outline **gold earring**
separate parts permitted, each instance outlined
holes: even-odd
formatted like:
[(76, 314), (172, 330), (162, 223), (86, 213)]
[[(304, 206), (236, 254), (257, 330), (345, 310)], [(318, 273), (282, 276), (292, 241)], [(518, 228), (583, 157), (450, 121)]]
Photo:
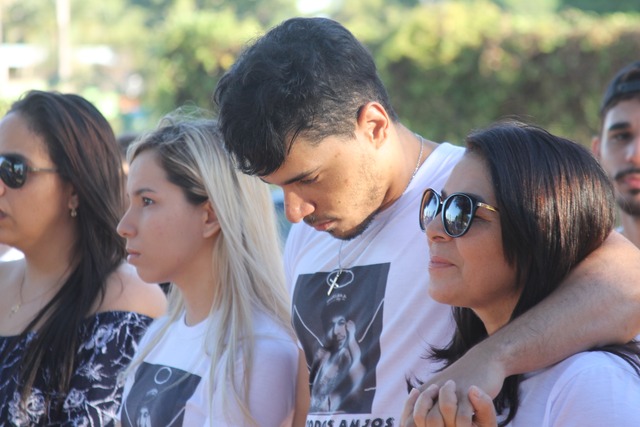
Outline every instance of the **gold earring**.
[(70, 214), (72, 218), (78, 217), (77, 216), (77, 212), (76, 208), (72, 208), (70, 211)]

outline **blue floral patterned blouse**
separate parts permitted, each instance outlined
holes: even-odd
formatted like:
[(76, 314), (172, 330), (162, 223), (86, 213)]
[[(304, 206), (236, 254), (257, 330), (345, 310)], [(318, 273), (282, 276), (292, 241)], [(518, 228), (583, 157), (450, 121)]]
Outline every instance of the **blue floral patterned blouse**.
[(122, 387), (118, 382), (118, 375), (130, 362), (136, 350), (138, 342), (153, 319), (146, 316), (129, 312), (114, 311), (98, 313), (88, 318), (81, 324), (79, 337), (80, 345), (76, 353), (75, 369), (68, 394), (60, 396), (58, 392), (50, 395), (53, 403), (47, 407), (43, 387), (48, 381), (48, 372), (39, 372), (36, 378), (25, 409), (19, 406), (20, 397), (17, 388), (18, 366), (28, 342), (33, 339), (34, 334), (30, 334), (16, 345), (17, 336), (0, 337), (0, 355), (8, 345), (14, 347), (9, 356), (0, 362), (0, 427), (11, 426), (85, 426), (100, 427), (113, 425), (122, 397)]

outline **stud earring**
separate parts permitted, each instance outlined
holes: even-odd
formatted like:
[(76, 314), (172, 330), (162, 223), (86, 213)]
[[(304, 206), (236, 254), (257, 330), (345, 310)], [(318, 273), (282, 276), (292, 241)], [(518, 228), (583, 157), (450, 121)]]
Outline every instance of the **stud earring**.
[(70, 211), (70, 214), (72, 218), (78, 217), (77, 216), (77, 212), (76, 208), (72, 208)]

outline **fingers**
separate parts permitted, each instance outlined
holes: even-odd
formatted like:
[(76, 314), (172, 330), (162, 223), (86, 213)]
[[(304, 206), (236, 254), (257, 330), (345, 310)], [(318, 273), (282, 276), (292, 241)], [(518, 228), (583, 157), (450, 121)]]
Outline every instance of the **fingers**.
[(435, 413), (431, 410), (435, 407), (436, 411), (437, 409), (436, 401), (438, 397), (439, 387), (433, 384), (420, 393), (416, 401), (413, 412), (413, 417), (416, 427), (437, 427), (444, 426), (439, 415), (439, 412)]
[(400, 426), (409, 427), (497, 427), (496, 414), (491, 397), (476, 386), (472, 386), (464, 397), (458, 398), (456, 391), (456, 383), (450, 379), (441, 387), (433, 384), (421, 392), (417, 389), (412, 390), (402, 412)]
[[(457, 403), (455, 417), (455, 424), (451, 424), (452, 426), (461, 427), (471, 427), (472, 425), (474, 413), (474, 409), (466, 394), (464, 392), (460, 393), (460, 390), (458, 390), (460, 398), (455, 402)], [(452, 380), (453, 386), (454, 391), (455, 389), (455, 384)]]
[(401, 415), (400, 427), (414, 427), (415, 425), (413, 418), (414, 407), (417, 400), (420, 394), (420, 390), (413, 388), (410, 393), (408, 399), (405, 404)]
[[(440, 388), (438, 398), (438, 405), (440, 414), (445, 426), (456, 426), (456, 414), (458, 407), (458, 400), (456, 394), (456, 386), (454, 381), (449, 380)], [(430, 418), (428, 415), (428, 419), (437, 419), (435, 412)]]
[[(448, 380), (440, 390), (438, 400), (438, 406), (444, 427), (472, 427), (474, 409), (465, 394), (461, 394), (457, 388), (456, 383), (452, 380)], [(426, 418), (431, 422), (431, 414)], [(435, 407), (433, 416), (436, 418)]]
[(349, 333), (354, 333), (355, 331), (355, 324), (353, 321), (349, 320), (348, 322), (347, 320), (346, 327), (347, 331), (351, 332)]
[(491, 397), (479, 388), (475, 386), (471, 386), (469, 390), (468, 396), (474, 411), (475, 411), (474, 424), (477, 427), (497, 427), (497, 421), (495, 409)]

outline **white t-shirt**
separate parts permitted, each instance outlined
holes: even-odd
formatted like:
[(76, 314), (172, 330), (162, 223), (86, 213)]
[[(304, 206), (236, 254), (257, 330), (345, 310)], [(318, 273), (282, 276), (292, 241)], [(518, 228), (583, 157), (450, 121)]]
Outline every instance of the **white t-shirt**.
[(579, 353), (549, 368), (529, 374), (520, 386), (520, 403), (515, 419), (507, 426), (514, 427), (602, 427), (606, 426), (627, 427), (640, 427), (640, 377), (629, 364), (620, 357), (601, 351)]
[[(163, 337), (132, 376), (127, 377), (120, 414), (121, 426), (186, 426), (190, 427), (207, 426), (236, 426), (245, 425), (241, 410), (229, 392), (229, 384), (214, 390), (213, 401), (209, 397), (210, 373), (210, 357), (205, 353), (203, 345), (207, 326), (207, 320), (193, 326), (187, 326), (183, 316), (171, 325)], [(298, 362), (298, 348), (295, 342), (285, 331), (265, 314), (254, 314), (255, 344), (248, 405), (252, 415), (260, 426), (278, 427), (291, 425), (294, 411)], [(161, 327), (164, 322), (161, 318), (152, 324), (138, 347), (143, 348)], [(239, 360), (236, 372), (236, 382), (241, 385), (246, 372), (243, 365)], [(242, 385), (239, 389), (243, 393)]]
[(0, 256), (0, 262), (12, 261), (22, 259), (24, 258), (24, 254), (19, 250), (15, 248), (6, 246), (7, 245), (0, 245), (4, 251)]
[[(407, 378), (426, 376), (433, 364), (421, 358), (430, 345), (445, 346), (454, 331), (450, 307), (435, 302), (428, 295), (428, 248), (426, 235), (419, 228), (418, 211), (422, 194), (427, 187), (441, 190), (451, 171), (464, 152), (463, 148), (444, 143), (438, 146), (425, 161), (403, 195), (390, 207), (378, 215), (368, 229), (360, 236), (342, 244), (341, 265), (349, 270), (339, 276), (338, 286), (327, 296), (331, 280), (335, 278), (341, 241), (303, 224), (296, 224), (291, 229), (285, 250), (285, 268), (293, 299), (293, 322), (298, 338), (304, 349), (311, 372), (312, 398), (307, 427), (331, 426), (326, 421), (333, 420), (333, 426), (389, 426), (398, 424), (401, 412), (408, 395)], [(341, 334), (347, 337), (339, 344)]]

